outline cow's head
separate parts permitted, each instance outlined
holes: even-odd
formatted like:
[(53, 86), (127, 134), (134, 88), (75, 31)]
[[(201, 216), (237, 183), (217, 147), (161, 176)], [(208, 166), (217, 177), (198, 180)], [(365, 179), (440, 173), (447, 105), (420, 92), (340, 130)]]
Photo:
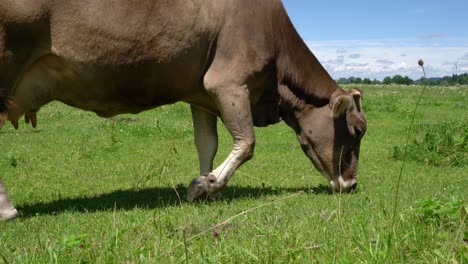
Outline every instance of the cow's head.
[(330, 104), (318, 108), (305, 103), (295, 108), (288, 108), (282, 115), (287, 124), (295, 130), (299, 141), (303, 150), (315, 166), (329, 181), (330, 186), (334, 192), (349, 192), (353, 190), (357, 187), (357, 176), (359, 153), (361, 140), (366, 130), (366, 122), (365, 115), (362, 109), (362, 91), (355, 89), (351, 89), (350, 91), (332, 98)]

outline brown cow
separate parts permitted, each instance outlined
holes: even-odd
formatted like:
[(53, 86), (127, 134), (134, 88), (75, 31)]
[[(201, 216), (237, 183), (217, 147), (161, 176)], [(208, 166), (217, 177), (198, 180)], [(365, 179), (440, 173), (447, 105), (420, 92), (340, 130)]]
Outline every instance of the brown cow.
[[(181, 101), (191, 104), (194, 127), (195, 140), (200, 162), (200, 176), (190, 183), (187, 200), (212, 196), (225, 186), (237, 168), (253, 156), (255, 140), (253, 127), (269, 125), (284, 120), (296, 133), (302, 148), (315, 166), (328, 180), (334, 191), (350, 191), (356, 187), (360, 141), (366, 129), (366, 122), (361, 103), (361, 92), (355, 88), (348, 92), (341, 89), (323, 68), (296, 32), (280, 0), (80, 0), (1, 0), (0, 5), (0, 125), (9, 120), (17, 129), (20, 116), (36, 125), (36, 112), (44, 105), (54, 100), (107, 117), (123, 113), (136, 113), (163, 105)], [(217, 150), (217, 117), (221, 118), (234, 140), (232, 151), (221, 165), (213, 170), (213, 160)], [(18, 216), (0, 180), (0, 218), (6, 219)]]

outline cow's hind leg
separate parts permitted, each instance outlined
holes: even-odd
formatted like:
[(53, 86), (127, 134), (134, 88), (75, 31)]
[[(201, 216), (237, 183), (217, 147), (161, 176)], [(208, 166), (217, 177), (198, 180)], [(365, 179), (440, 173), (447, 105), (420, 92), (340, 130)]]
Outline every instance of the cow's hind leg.
[(12, 219), (18, 216), (18, 212), (17, 211), (13, 206), (6, 192), (6, 190), (1, 179), (0, 180), (0, 220), (7, 220)]
[(200, 168), (200, 175), (204, 175), (210, 173), (213, 169), (213, 161), (217, 151), (218, 145), (217, 122), (217, 117), (214, 115), (200, 108), (195, 106), (191, 106), (192, 116), (194, 129), (194, 133), (195, 143), (198, 155)]
[(203, 175), (193, 180), (189, 186), (187, 198), (190, 203), (197, 198), (210, 196), (218, 192), (225, 186), (236, 169), (253, 156), (255, 139), (250, 104), (249, 93), (247, 85), (234, 82), (213, 71), (208, 71), (204, 79), (204, 85), (215, 101), (220, 112), (224, 124), (230, 133), (234, 141), (234, 146), (230, 153), (223, 163), (206, 176)]

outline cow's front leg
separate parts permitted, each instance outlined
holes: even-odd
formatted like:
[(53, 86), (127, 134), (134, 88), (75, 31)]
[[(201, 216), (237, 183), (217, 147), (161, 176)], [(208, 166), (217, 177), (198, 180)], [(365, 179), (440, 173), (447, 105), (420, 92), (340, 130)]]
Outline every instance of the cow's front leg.
[(17, 211), (13, 206), (8, 196), (5, 188), (1, 179), (0, 180), (0, 220), (7, 220), (12, 219), (18, 216), (18, 212)]
[(237, 85), (225, 86), (210, 82), (205, 76), (205, 88), (210, 91), (220, 111), (223, 122), (233, 138), (234, 144), (233, 148), (224, 162), (213, 171), (207, 175), (200, 176), (192, 181), (188, 189), (187, 199), (190, 202), (198, 198), (208, 197), (220, 191), (227, 183), (237, 168), (253, 157), (255, 142), (253, 124), (250, 107), (249, 92), (246, 85)]

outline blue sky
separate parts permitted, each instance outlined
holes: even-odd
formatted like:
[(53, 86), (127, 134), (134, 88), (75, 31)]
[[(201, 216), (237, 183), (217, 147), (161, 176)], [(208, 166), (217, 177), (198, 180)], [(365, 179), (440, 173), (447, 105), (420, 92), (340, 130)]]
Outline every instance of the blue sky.
[(341, 1), (335, 0), (321, 1), (305, 0), (282, 0), (288, 13), (301, 36), (306, 42), (312, 51), (334, 78), (354, 76), (382, 79), (386, 76), (392, 76), (396, 74), (407, 75), (414, 79), (420, 78), (422, 74), (417, 62), (421, 57), (425, 61), (426, 71), (429, 76), (441, 76), (468, 72), (468, 0), (447, 0), (443, 1), (425, 0), (394, 0), (390, 1), (368, 0)]

